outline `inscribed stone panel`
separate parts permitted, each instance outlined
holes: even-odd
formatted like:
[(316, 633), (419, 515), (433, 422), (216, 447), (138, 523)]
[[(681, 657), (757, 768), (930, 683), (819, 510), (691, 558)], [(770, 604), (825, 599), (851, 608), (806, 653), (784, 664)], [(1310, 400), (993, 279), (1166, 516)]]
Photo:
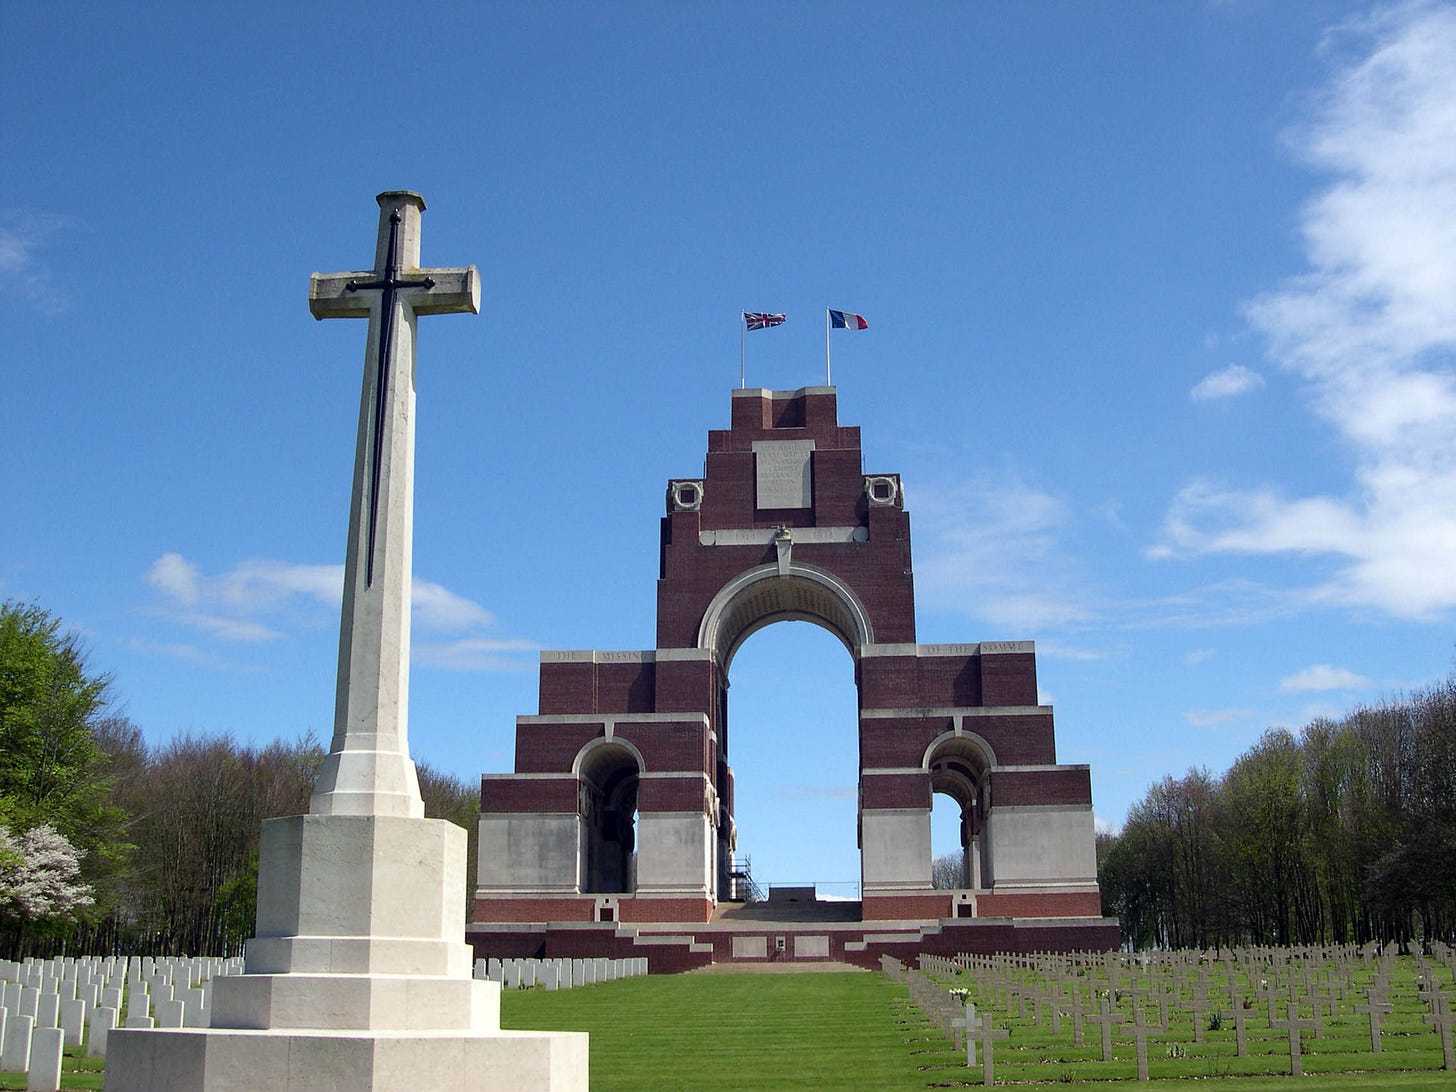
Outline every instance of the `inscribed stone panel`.
[(795, 509), (812, 507), (811, 456), (814, 446), (814, 440), (753, 441), (756, 472), (756, 506), (760, 509)]
[(829, 958), (829, 938), (823, 935), (817, 936), (809, 936), (797, 935), (793, 938), (795, 958)]
[(763, 936), (734, 936), (732, 940), (732, 957), (738, 959), (767, 958), (767, 938)]

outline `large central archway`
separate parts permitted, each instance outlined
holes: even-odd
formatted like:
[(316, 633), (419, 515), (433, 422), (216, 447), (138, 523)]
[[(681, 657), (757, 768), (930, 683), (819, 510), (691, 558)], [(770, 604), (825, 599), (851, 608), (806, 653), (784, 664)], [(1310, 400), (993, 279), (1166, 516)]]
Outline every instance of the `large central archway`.
[[(1052, 711), (1038, 704), (1034, 650), (1028, 641), (933, 646), (917, 644), (909, 517), (898, 475), (864, 473), (858, 428), (839, 425), (833, 388), (734, 391), (730, 429), (709, 431), (703, 476), (668, 480), (660, 537), (656, 648), (639, 652), (544, 652), (541, 661), (540, 712), (517, 720), (515, 773), (483, 778), (477, 920), (706, 921), (731, 891), (723, 863), (733, 851), (734, 787), (728, 756), (728, 670), (746, 638), (776, 621), (808, 621), (834, 634), (851, 656), (856, 692), (857, 829), (864, 919), (1098, 915), (1089, 771), (1056, 760)], [(931, 884), (931, 807), (937, 792), (956, 802), (967, 880), (960, 891), (936, 891)]]
[[(741, 643), (757, 630), (778, 621), (800, 620), (816, 624), (834, 634), (857, 662), (860, 648), (874, 643), (874, 632), (868, 613), (853, 591), (831, 573), (793, 561), (762, 565), (745, 571), (725, 584), (707, 607), (698, 631), (697, 648), (711, 652), (726, 674)], [(791, 548), (792, 534), (785, 532)]]

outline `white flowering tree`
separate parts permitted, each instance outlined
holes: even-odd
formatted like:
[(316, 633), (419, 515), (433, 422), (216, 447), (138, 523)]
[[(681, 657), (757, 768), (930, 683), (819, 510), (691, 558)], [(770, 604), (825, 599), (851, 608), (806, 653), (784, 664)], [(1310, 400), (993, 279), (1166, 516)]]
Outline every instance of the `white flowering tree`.
[(79, 880), (81, 854), (66, 837), (48, 824), (42, 824), (15, 838), (7, 827), (0, 826), (0, 909), (26, 919), (70, 917), (74, 911), (93, 904), (92, 888)]

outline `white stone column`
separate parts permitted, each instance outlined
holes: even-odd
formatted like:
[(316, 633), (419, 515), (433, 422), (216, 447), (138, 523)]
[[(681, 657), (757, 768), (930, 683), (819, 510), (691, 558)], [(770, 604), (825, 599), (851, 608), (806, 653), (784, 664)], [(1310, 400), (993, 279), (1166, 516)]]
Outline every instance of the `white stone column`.
[(423, 816), (415, 767), (409, 756), (407, 724), (412, 556), (416, 315), (479, 311), (479, 284), (475, 269), (419, 269), (421, 196), (402, 190), (379, 195), (380, 215), (374, 270), (349, 274), (313, 275), (309, 303), (315, 318), (369, 317), (347, 540), (333, 736), (310, 805), (310, 814)]

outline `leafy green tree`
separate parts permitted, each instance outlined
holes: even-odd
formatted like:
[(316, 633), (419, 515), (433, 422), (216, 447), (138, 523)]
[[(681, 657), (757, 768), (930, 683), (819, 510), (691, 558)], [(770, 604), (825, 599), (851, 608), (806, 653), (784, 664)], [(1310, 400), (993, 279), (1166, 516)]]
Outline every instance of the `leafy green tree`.
[(466, 887), (467, 922), (473, 905), (477, 869), (477, 843), (480, 806), (479, 801), (479, 788), (468, 785), (457, 777), (436, 770), (427, 763), (420, 760), (416, 764), (425, 817), (446, 819), (467, 830)]
[[(89, 671), (78, 638), (62, 629), (60, 620), (38, 606), (9, 601), (0, 604), (0, 818), (22, 841), (29, 832), (48, 827), (78, 853), (80, 882), (95, 882), (123, 867), (129, 847), (125, 837), (125, 814), (111, 800), (107, 757), (98, 745), (95, 728), (105, 715), (110, 676)], [(13, 949), (20, 935), (11, 927), (8, 942)]]

